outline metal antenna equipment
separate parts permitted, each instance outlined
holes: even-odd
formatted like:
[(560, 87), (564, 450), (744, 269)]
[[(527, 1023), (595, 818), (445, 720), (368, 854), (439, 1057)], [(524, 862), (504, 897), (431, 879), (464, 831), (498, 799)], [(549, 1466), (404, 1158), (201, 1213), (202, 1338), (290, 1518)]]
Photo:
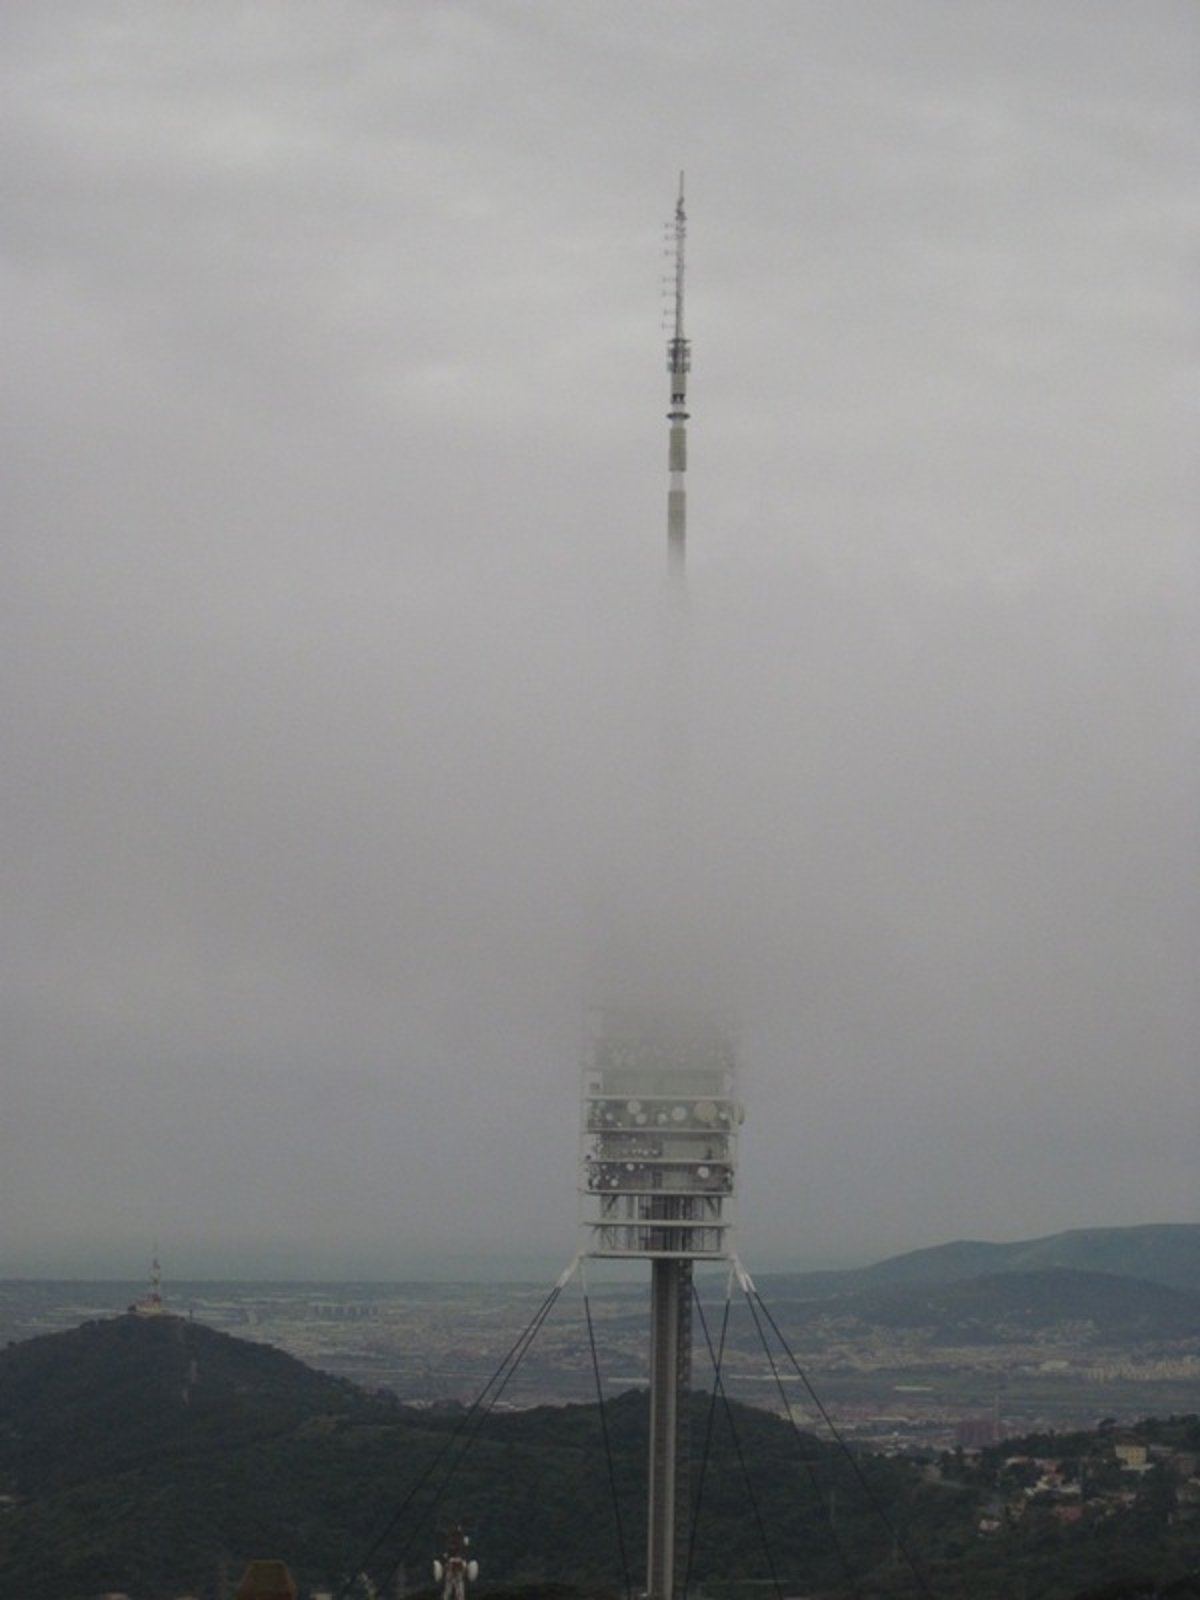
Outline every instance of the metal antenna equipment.
[(672, 576), (683, 577), (686, 549), (686, 503), (685, 476), (687, 465), (687, 380), (691, 365), (690, 343), (684, 332), (685, 252), (687, 222), (684, 201), (684, 175), (681, 171), (671, 237), (671, 253), (674, 262), (673, 285), (674, 304), (670, 338), (667, 345), (667, 367), (669, 375), (669, 409), (667, 415), (670, 424), (668, 466), (670, 476), (668, 494), (668, 564)]

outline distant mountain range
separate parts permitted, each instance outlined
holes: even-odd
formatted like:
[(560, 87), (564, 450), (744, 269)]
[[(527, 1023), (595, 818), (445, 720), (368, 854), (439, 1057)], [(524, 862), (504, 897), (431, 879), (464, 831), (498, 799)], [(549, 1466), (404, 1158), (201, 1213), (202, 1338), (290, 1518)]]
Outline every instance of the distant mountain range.
[(922, 1329), (933, 1344), (1021, 1343), (1068, 1330), (1078, 1344), (1130, 1345), (1156, 1341), (1200, 1340), (1200, 1226), (1177, 1224), (1120, 1229), (1080, 1230), (1009, 1244), (961, 1241), (908, 1253), (865, 1268), (844, 1271), (763, 1276), (758, 1284), (782, 1322), (794, 1330), (835, 1321), (843, 1328)]
[(1036, 1239), (1007, 1243), (962, 1240), (908, 1252), (860, 1269), (763, 1275), (762, 1282), (785, 1290), (790, 1297), (824, 1297), (893, 1285), (949, 1284), (991, 1275), (1061, 1269), (1131, 1278), (1182, 1290), (1200, 1292), (1200, 1224), (1153, 1224), (1133, 1227), (1071, 1230)]

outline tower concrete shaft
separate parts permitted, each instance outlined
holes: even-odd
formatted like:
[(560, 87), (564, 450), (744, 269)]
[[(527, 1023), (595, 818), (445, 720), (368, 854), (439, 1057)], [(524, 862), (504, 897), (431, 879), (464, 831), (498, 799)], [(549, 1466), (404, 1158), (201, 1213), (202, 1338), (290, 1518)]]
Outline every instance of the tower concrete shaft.
[(685, 1548), (689, 1520), (690, 1400), (692, 1361), (691, 1306), (693, 1271), (690, 1259), (653, 1261), (651, 1290), (650, 1411), (649, 1476), (647, 1540), (647, 1600), (674, 1600), (681, 1595), (685, 1570)]

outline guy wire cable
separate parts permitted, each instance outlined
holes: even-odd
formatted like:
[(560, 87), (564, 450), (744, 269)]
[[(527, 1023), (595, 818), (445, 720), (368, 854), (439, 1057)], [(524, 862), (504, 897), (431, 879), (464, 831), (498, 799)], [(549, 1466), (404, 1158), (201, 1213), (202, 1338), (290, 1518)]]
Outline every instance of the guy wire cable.
[[(714, 1382), (714, 1390), (719, 1390), (724, 1412), (728, 1423), (757, 1528), (777, 1600), (783, 1600), (783, 1588), (777, 1572), (758, 1501), (756, 1496), (729, 1399), (722, 1380)], [(711, 1359), (715, 1361), (712, 1343), (702, 1308), (698, 1304), (701, 1326)]]
[(344, 1600), (381, 1547), (391, 1535), (408, 1509), (471, 1422), (506, 1369), (512, 1362), (512, 1370), (508, 1372), (484, 1415), (489, 1414), (565, 1286), (578, 1267), (580, 1259), (577, 1255), (540, 1304), (529, 1323), (509, 1348), (484, 1386), (447, 1437), (431, 1463), (412, 1486), (381, 1531), (368, 1546), (363, 1556), (335, 1592), (334, 1600)]
[[(720, 1385), (724, 1351), (732, 1301), (732, 1269), (727, 1278), (726, 1294), (719, 1342), (714, 1360), (714, 1386), (707, 1411), (706, 1424), (693, 1512), (689, 1534), (683, 1589), (685, 1597), (689, 1591), (699, 1526), (700, 1515)], [(694, 1281), (692, 1295), (705, 1337), (708, 1343), (708, 1332), (703, 1309)], [(710, 1357), (713, 1350), (709, 1342)]]
[(928, 1600), (938, 1600), (912, 1554), (891, 1520), (853, 1453), (837, 1428), (775, 1320), (749, 1276), (743, 1271), (741, 1275), (744, 1290), (757, 1326), (758, 1322), (755, 1305), (761, 1310), (834, 1441), (845, 1457), (871, 1507), (891, 1537), (895, 1548), (903, 1557), (922, 1595)]
[[(841, 1566), (844, 1577), (856, 1598), (862, 1595), (857, 1576), (838, 1536), (831, 1508), (825, 1499), (814, 1462), (802, 1456), (802, 1462), (805, 1467), (813, 1492), (832, 1545)], [(747, 1295), (748, 1302), (757, 1333), (777, 1388), (784, 1411), (798, 1444), (801, 1434), (773, 1355), (770, 1349), (753, 1303)]]
[[(427, 1518), (432, 1517), (458, 1469), (504, 1392), (535, 1339), (579, 1261), (577, 1256), (540, 1308), (514, 1347), (518, 1352), (492, 1394), (482, 1414), (478, 1416), (473, 1429), (463, 1441), (458, 1454), (445, 1473), (424, 1513)], [(409, 1553), (418, 1534), (415, 1528), (382, 1579), (382, 1586), (390, 1583)], [(495, 1374), (487, 1387), (495, 1383)], [(507, 1356), (498, 1373), (508, 1361)]]
[(621, 1565), (623, 1583), (627, 1600), (633, 1600), (633, 1588), (621, 1513), (617, 1480), (607, 1418), (607, 1413), (602, 1384), (585, 1271), (581, 1264), (580, 1280), (604, 1449)]

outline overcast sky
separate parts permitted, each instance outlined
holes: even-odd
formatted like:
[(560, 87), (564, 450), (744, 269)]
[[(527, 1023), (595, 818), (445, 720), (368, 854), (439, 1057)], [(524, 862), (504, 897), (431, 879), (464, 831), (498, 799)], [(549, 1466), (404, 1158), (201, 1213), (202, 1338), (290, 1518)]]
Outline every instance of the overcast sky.
[[(690, 961), (739, 1030), (746, 1105), (740, 1247), (748, 1266), (859, 1260), (963, 1236), (1004, 1240), (1082, 1226), (1200, 1220), (1200, 757), (1196, 467), (1200, 12), (1191, 0), (671, 0), (413, 0), (187, 5), (51, 2), (3, 7), (3, 574), (0, 598), (3, 841), (0, 1272), (140, 1275), (157, 1238), (168, 1274), (277, 1273), (553, 1272), (573, 1254), (580, 1052), (587, 1008)], [(664, 599), (666, 448), (662, 243), (681, 168), (688, 172), (688, 331), (693, 341), (688, 600), (683, 620)]]

